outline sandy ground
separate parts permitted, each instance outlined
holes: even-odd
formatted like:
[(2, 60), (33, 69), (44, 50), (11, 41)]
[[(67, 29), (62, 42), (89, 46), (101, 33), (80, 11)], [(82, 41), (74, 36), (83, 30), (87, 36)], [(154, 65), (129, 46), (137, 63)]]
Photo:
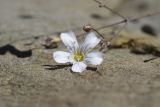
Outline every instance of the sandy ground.
[[(160, 103), (160, 59), (158, 58), (149, 62), (145, 62), (143, 61), (154, 57), (151, 55), (137, 55), (132, 53), (127, 49), (113, 49), (104, 55), (104, 63), (96, 68), (92, 66), (87, 70), (81, 74), (78, 74), (70, 72), (70, 67), (56, 64), (52, 57), (52, 53), (57, 50), (64, 50), (63, 47), (56, 49), (45, 49), (40, 44), (41, 37), (52, 33), (74, 28), (80, 27), (87, 23), (90, 23), (96, 26), (107, 23), (111, 16), (110, 13), (102, 9), (97, 9), (97, 4), (90, 0), (46, 0), (0, 0), (0, 107), (159, 107)], [(133, 9), (134, 6), (129, 9), (128, 5), (134, 4), (136, 9), (138, 4), (130, 2), (123, 2), (120, 0), (109, 0), (107, 1), (103, 0), (105, 3), (129, 16), (138, 15), (152, 11), (158, 10), (159, 0), (154, 0), (151, 2), (147, 0), (146, 3), (148, 7), (142, 6), (143, 13), (139, 13), (139, 10)], [(158, 16), (146, 19), (145, 19), (137, 23), (132, 23), (128, 25), (127, 30), (131, 32), (142, 34), (141, 27), (145, 24), (151, 25), (155, 31), (155, 38), (159, 38), (160, 25), (159, 17)], [(145, 0), (138, 0), (143, 3)], [(131, 11), (134, 14), (130, 14)]]

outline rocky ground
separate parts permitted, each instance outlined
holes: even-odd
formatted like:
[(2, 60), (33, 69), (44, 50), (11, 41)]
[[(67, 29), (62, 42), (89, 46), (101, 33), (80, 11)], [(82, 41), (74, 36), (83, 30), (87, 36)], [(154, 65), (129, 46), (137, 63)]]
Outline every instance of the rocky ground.
[[(59, 32), (81, 27), (85, 24), (90, 23), (96, 27), (119, 20), (121, 19), (104, 9), (99, 9), (96, 3), (91, 0), (34, 0), (0, 0), (0, 107), (76, 107), (129, 107), (159, 107), (160, 103), (160, 61), (159, 57), (147, 62), (144, 61), (156, 57), (149, 54), (135, 54), (130, 52), (129, 49), (112, 49), (104, 55), (104, 63), (96, 68), (92, 66), (88, 70), (81, 74), (71, 73), (68, 66), (60, 65), (56, 64), (52, 57), (52, 53), (57, 50), (66, 50), (61, 44), (59, 48), (51, 49), (46, 49), (42, 46), (40, 44), (42, 38), (55, 32)], [(145, 14), (152, 12), (159, 11), (160, 0), (101, 0), (106, 4), (130, 18)], [(140, 35), (151, 36), (157, 40), (159, 40), (160, 26), (160, 16), (156, 16), (147, 18), (137, 22), (130, 22), (124, 31), (129, 35)], [(103, 35), (108, 35), (105, 29), (100, 31)]]

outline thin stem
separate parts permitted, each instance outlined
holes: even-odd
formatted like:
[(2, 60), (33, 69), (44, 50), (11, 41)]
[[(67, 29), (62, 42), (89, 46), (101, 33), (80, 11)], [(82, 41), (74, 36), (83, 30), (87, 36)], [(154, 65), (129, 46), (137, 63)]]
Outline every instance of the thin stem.
[[(128, 21), (127, 18), (118, 12), (115, 11), (106, 5), (105, 5), (101, 2), (98, 0), (93, 0), (100, 5), (98, 6), (101, 7), (102, 9), (102, 7), (112, 12), (112, 13), (117, 15), (123, 19), (124, 20), (122, 20), (119, 22), (109, 25), (100, 27), (99, 29), (98, 27), (98, 30), (101, 29), (112, 26), (123, 23), (125, 23), (123, 27), (121, 28), (123, 29), (121, 29), (110, 38), (106, 45), (107, 45), (107, 49), (108, 47), (111, 43), (112, 40), (119, 35), (119, 34), (125, 27)], [(98, 31), (99, 35), (102, 35), (99, 33)], [(95, 29), (95, 31), (96, 31), (96, 30)], [(104, 38), (103, 37), (103, 39), (104, 39)]]
[(154, 16), (158, 14), (160, 14), (160, 12), (155, 12), (153, 13), (152, 13), (138, 17), (132, 19), (129, 21), (137, 21), (144, 18)]
[(143, 16), (138, 17), (131, 19), (125, 19), (111, 24), (102, 26), (98, 28), (97, 29), (97, 30), (101, 30), (102, 29), (111, 27), (121, 24), (125, 23), (129, 21), (131, 22), (140, 20), (147, 17), (150, 17), (160, 14), (160, 12), (155, 12), (153, 13), (147, 14)]
[(126, 17), (125, 17), (121, 14), (120, 13), (115, 11), (106, 5), (105, 5), (101, 2), (98, 0), (93, 0), (97, 3), (98, 3), (100, 8), (102, 8), (102, 7), (106, 9), (119, 16), (123, 19), (126, 19)]
[(112, 27), (117, 25), (122, 24), (127, 22), (127, 20), (122, 20), (111, 24), (102, 26), (97, 28), (97, 30), (103, 30), (101, 29)]
[(104, 38), (104, 36), (95, 29), (93, 27), (92, 30), (96, 32), (100, 37), (102, 37), (103, 40)]

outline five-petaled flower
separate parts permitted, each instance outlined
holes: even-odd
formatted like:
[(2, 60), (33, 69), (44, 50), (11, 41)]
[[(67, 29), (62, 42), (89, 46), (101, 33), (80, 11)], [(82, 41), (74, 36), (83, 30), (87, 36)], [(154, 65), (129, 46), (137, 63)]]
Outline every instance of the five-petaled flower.
[(74, 32), (70, 31), (71, 32), (61, 33), (60, 37), (62, 41), (67, 48), (69, 52), (59, 51), (57, 51), (53, 53), (53, 57), (57, 63), (69, 63), (73, 64), (71, 70), (74, 72), (83, 72), (86, 68), (88, 63), (89, 64), (95, 65), (99, 65), (101, 64), (103, 60), (102, 53), (97, 51), (93, 52), (91, 52), (93, 48), (94, 48), (99, 44), (100, 40), (95, 34), (96, 33), (91, 32), (87, 34), (85, 39), (83, 43), (80, 46), (78, 43), (75, 35)]

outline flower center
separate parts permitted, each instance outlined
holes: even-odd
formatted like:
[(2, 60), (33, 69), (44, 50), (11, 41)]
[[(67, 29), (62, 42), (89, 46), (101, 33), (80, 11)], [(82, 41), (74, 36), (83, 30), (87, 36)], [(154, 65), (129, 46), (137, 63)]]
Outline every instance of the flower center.
[(74, 53), (74, 60), (78, 62), (80, 62), (84, 60), (84, 55), (80, 53), (76, 53), (75, 55)]

